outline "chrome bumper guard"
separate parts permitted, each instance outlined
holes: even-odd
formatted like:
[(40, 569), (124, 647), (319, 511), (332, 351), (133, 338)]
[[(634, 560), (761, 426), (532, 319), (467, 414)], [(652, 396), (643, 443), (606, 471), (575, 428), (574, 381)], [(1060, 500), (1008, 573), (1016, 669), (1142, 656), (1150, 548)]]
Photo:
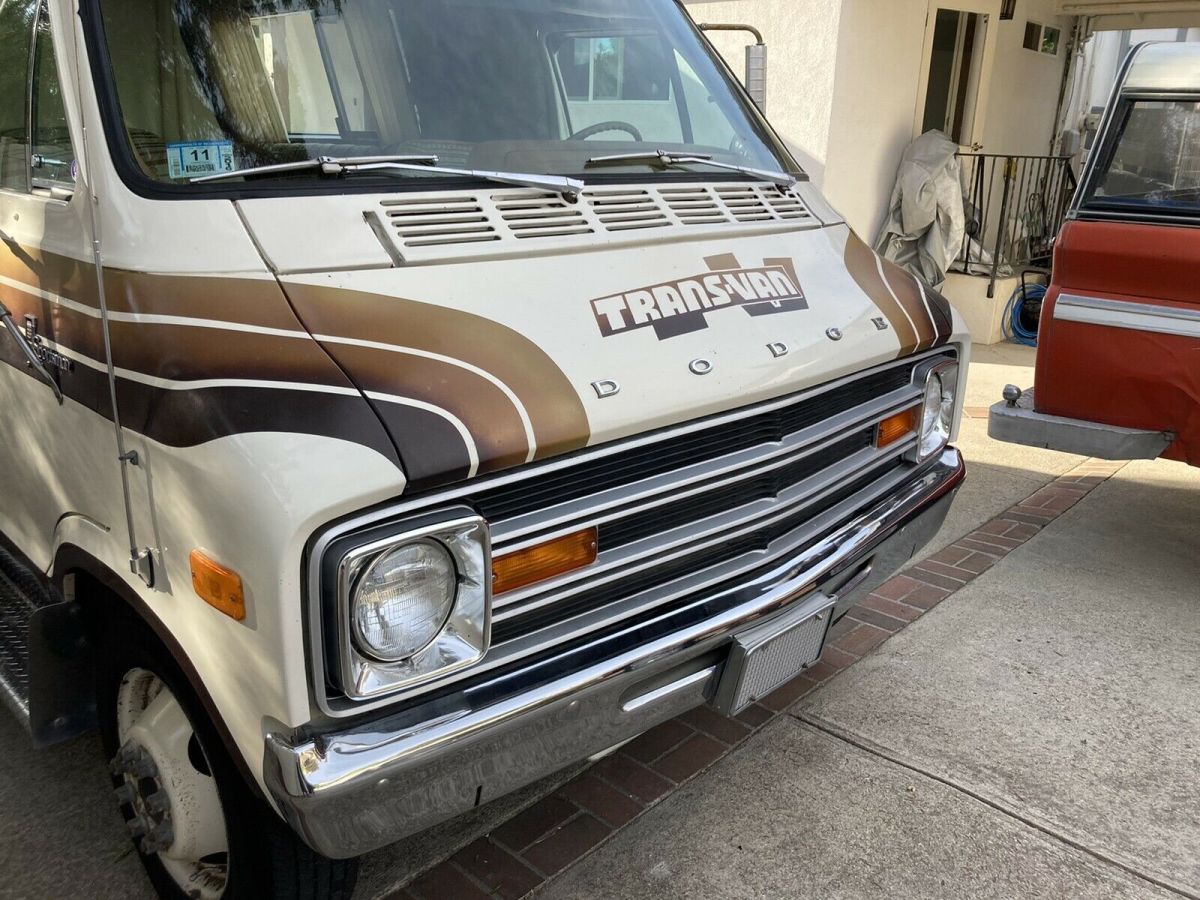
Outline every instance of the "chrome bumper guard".
[(989, 410), (988, 433), (995, 440), (1111, 460), (1157, 459), (1176, 438), (1168, 432), (1142, 430), (1044, 414), (1034, 410), (1034, 389), (1025, 390), (1016, 401), (1002, 401), (993, 405)]
[(839, 572), (871, 572), (867, 577), (854, 577), (835, 599), (839, 615), (909, 558), (936, 533), (965, 474), (961, 455), (951, 447), (928, 469), (866, 512), (778, 567), (725, 593), (725, 611), (694, 625), (636, 647), (554, 681), (477, 710), (456, 712), (415, 726), (391, 728), (387, 717), (309, 739), (293, 739), (289, 733), (269, 732), (265, 737), (264, 780), (284, 818), (313, 849), (334, 859), (360, 855), (490, 801), (632, 737), (695, 706), (711, 701), (734, 632), (777, 616), (788, 616), (798, 603), (811, 603), (818, 588)]

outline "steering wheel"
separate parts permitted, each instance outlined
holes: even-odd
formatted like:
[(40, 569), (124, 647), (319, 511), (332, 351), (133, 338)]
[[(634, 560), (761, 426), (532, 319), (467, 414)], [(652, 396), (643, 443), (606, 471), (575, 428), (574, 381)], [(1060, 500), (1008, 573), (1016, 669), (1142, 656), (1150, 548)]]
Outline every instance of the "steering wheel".
[(636, 126), (626, 122), (614, 120), (596, 123), (586, 127), (570, 135), (567, 139), (571, 141), (584, 140), (594, 135), (607, 131), (617, 130), (626, 132), (637, 142), (643, 142), (643, 136)]

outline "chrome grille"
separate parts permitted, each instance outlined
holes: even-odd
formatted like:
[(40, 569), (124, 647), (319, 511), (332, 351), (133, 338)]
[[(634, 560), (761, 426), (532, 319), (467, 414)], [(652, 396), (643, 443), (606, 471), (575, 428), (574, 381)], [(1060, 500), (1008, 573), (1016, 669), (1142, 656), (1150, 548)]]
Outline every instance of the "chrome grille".
[(913, 383), (915, 368), (952, 353), (944, 348), (773, 401), (580, 452), (408, 500), (398, 509), (381, 512), (376, 522), (451, 506), (470, 506), (489, 521), (494, 557), (586, 528), (597, 527), (599, 556), (593, 565), (493, 597), (491, 648), (482, 662), (431, 687), (397, 695), (392, 702), (420, 694), (423, 699), (504, 672), (521, 672), (537, 660), (661, 619), (707, 592), (751, 578), (751, 573), (776, 566), (912, 477), (915, 466), (906, 460), (915, 435), (881, 450), (874, 445), (879, 420), (920, 403), (924, 387)]

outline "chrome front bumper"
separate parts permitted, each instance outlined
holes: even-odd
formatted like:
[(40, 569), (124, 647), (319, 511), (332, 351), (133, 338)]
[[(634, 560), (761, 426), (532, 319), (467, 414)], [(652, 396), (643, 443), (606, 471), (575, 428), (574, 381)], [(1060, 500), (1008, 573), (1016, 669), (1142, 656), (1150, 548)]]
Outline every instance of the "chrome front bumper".
[(457, 712), (407, 728), (385, 718), (306, 740), (283, 733), (268, 733), (265, 739), (264, 779), (280, 811), (299, 835), (318, 852), (337, 859), (362, 854), (487, 802), (632, 737), (691, 708), (711, 700), (732, 632), (814, 600), (815, 591), (837, 573), (859, 573), (836, 599), (839, 614), (898, 568), (935, 534), (965, 473), (959, 452), (948, 448), (933, 466), (864, 513), (786, 563), (730, 591), (724, 611), (693, 626), (636, 647), (554, 681), (477, 710)]
[(1044, 414), (1034, 410), (1034, 393), (1031, 389), (1023, 392), (1015, 402), (1000, 401), (989, 410), (988, 433), (995, 440), (1110, 460), (1157, 459), (1176, 438), (1169, 432), (1142, 430)]

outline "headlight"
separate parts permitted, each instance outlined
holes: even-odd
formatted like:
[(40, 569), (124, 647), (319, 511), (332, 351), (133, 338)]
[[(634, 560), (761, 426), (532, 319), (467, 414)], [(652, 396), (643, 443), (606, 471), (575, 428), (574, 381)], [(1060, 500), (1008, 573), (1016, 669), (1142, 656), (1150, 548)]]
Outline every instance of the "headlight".
[(940, 452), (948, 443), (953, 429), (956, 409), (958, 378), (958, 364), (954, 362), (942, 362), (929, 369), (926, 376), (925, 394), (922, 409), (922, 419), (916, 456), (916, 461), (924, 461)]
[(447, 620), (457, 593), (457, 576), (452, 558), (441, 544), (423, 539), (383, 553), (366, 569), (352, 593), (351, 614), (354, 637), (361, 650), (381, 661), (394, 662), (411, 657), (433, 640)]
[(323, 581), (328, 599), (324, 623), (329, 675), (347, 698), (363, 701), (419, 684), (478, 662), (486, 653), (490, 639), (491, 558), (488, 528), (483, 519), (465, 509), (456, 517), (453, 510), (406, 523), (386, 525), (341, 537), (324, 548)]

